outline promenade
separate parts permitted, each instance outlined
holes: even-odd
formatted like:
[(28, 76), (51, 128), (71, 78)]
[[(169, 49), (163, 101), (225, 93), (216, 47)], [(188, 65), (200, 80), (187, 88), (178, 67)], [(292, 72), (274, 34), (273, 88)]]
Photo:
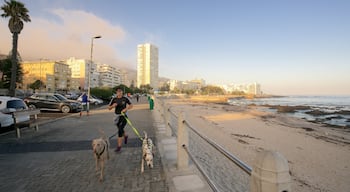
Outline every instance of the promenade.
[[(154, 168), (150, 169), (146, 167), (143, 174), (140, 173), (141, 161), (141, 142), (134, 133), (129, 125), (125, 128), (129, 136), (128, 145), (123, 145), (121, 154), (113, 151), (116, 146), (116, 136), (110, 140), (112, 148), (110, 152), (110, 157), (105, 168), (105, 179), (103, 183), (98, 182), (98, 172), (95, 171), (95, 163), (91, 147), (92, 140), (101, 136), (98, 129), (103, 129), (107, 137), (113, 135), (117, 130), (113, 123), (114, 114), (105, 106), (91, 111), (90, 116), (85, 116), (79, 117), (79, 114), (73, 114), (67, 117), (41, 125), (37, 133), (32, 129), (22, 129), (21, 134), (21, 138), (17, 139), (14, 132), (0, 135), (0, 181), (1, 179), (0, 191), (12, 192), (33, 191), (38, 192), (85, 191), (128, 191), (132, 192), (145, 191), (156, 192), (169, 191), (165, 171), (162, 165), (161, 155), (155, 147)], [(157, 142), (156, 134), (153, 125), (152, 112), (146, 102), (138, 103), (134, 102), (134, 109), (129, 112), (129, 117), (134, 126), (139, 130), (142, 137), (144, 129), (156, 144)]]

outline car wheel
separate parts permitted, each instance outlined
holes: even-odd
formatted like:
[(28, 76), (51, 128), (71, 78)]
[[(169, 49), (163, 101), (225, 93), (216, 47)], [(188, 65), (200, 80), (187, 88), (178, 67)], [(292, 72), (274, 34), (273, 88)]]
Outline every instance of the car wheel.
[(36, 109), (36, 106), (32, 104), (29, 104), (28, 107), (30, 109)]
[(71, 109), (69, 108), (71, 107), (65, 105), (61, 107), (61, 111), (64, 113), (69, 113)]

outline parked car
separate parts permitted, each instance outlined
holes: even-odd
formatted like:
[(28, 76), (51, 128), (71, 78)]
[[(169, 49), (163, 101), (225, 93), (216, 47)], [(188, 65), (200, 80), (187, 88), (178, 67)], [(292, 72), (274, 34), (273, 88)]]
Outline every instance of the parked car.
[(68, 93), (64, 95), (67, 99), (73, 100), (77, 100), (80, 95), (76, 93), (70, 92), (72, 93)]
[[(102, 104), (103, 104), (103, 100), (100, 99), (93, 95), (90, 95), (89, 103), (97, 105)], [(82, 95), (78, 97), (77, 101), (82, 102)]]
[(82, 106), (80, 102), (75, 101), (67, 99), (67, 98), (60, 94), (54, 93), (37, 93), (23, 100), (27, 103), (28, 107), (33, 109), (38, 108), (42, 110), (51, 110), (60, 111), (64, 113), (75, 112), (79, 112), (82, 110)]
[[(22, 99), (14, 97), (4, 96), (0, 96), (0, 128), (4, 127), (8, 127), (14, 124), (14, 119), (13, 121), (12, 113), (16, 111), (27, 110), (28, 108), (26, 104)], [(17, 119), (15, 120), (20, 123), (23, 122), (27, 121), (31, 118), (28, 116), (24, 116)]]

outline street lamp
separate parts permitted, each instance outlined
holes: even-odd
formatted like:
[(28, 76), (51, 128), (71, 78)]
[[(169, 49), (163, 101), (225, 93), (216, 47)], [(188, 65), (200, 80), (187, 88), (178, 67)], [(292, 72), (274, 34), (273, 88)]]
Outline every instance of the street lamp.
[[(91, 46), (90, 61), (88, 71), (88, 100), (90, 99), (90, 95), (91, 79), (91, 66), (93, 62), (93, 40), (96, 39), (101, 38), (100, 34), (99, 36), (95, 36), (91, 38)], [(89, 111), (89, 102), (87, 102), (87, 111)]]

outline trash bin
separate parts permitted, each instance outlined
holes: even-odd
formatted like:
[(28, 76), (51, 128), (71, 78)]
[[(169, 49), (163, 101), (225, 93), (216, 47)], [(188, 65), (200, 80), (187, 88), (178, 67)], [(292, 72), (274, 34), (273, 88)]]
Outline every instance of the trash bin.
[(153, 110), (154, 106), (154, 100), (153, 99), (149, 99), (150, 110)]

